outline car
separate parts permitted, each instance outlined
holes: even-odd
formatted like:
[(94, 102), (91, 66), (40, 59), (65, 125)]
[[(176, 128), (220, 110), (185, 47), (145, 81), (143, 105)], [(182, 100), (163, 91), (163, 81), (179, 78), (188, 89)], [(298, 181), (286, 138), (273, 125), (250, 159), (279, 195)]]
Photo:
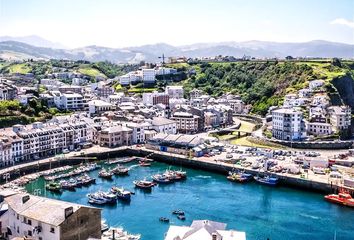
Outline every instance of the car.
[(76, 148), (75, 151), (78, 152), (82, 150), (80, 148)]
[(228, 154), (227, 153), (226, 158), (233, 158), (233, 155), (232, 154)]
[(67, 149), (63, 149), (62, 153), (63, 152), (65, 154), (69, 153), (70, 151)]

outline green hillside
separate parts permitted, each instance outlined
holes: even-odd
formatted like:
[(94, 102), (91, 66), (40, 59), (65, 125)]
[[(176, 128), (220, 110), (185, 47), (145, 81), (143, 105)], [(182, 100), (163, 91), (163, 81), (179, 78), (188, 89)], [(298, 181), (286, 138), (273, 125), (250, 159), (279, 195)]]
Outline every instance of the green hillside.
[[(187, 93), (194, 88), (198, 88), (213, 96), (219, 96), (226, 92), (240, 95), (244, 102), (253, 105), (252, 113), (264, 115), (270, 106), (281, 104), (285, 94), (294, 92), (308, 86), (309, 81), (317, 79), (322, 79), (326, 81), (326, 89), (329, 93), (330, 97), (338, 102), (348, 97), (340, 94), (344, 91), (338, 91), (336, 81), (341, 83), (341, 79), (349, 78), (349, 82), (353, 80), (353, 62), (339, 63), (325, 62), (321, 61), (303, 62), (288, 62), (266, 61), (262, 62), (246, 61), (247, 62), (225, 63), (201, 63), (186, 65), (182, 66), (189, 72), (194, 68), (196, 75), (190, 75), (188, 79), (183, 83)], [(354, 107), (354, 94), (353, 97), (353, 105), (347, 101), (344, 102)], [(178, 68), (182, 67), (178, 65)], [(353, 90), (348, 92), (354, 92)]]

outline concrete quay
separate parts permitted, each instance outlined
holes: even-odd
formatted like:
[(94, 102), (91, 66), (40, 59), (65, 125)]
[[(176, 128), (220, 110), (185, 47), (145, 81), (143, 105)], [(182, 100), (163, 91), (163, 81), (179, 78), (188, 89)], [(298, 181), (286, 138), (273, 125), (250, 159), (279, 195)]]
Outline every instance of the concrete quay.
[[(17, 165), (0, 170), (0, 184), (28, 174), (46, 170), (67, 165), (74, 165), (86, 162), (101, 160), (114, 157), (133, 156), (148, 157), (157, 161), (163, 162), (180, 167), (187, 167), (214, 172), (226, 175), (233, 169), (243, 170), (254, 175), (261, 175), (265, 174), (264, 172), (241, 166), (217, 161), (213, 159), (188, 157), (188, 156), (152, 150), (143, 147), (139, 148), (135, 146), (125, 146), (117, 148), (104, 148), (96, 146), (89, 149), (85, 149), (84, 154), (75, 152), (66, 155), (61, 157), (54, 157), (32, 162)], [(281, 178), (280, 185), (285, 186), (312, 191), (327, 193), (337, 190), (338, 186), (333, 182), (329, 182), (327, 177), (321, 175), (309, 174), (307, 178), (301, 178), (300, 175), (296, 175), (280, 173), (272, 173), (272, 175)], [(8, 179), (4, 176), (10, 174)], [(348, 189), (353, 193), (354, 189)]]

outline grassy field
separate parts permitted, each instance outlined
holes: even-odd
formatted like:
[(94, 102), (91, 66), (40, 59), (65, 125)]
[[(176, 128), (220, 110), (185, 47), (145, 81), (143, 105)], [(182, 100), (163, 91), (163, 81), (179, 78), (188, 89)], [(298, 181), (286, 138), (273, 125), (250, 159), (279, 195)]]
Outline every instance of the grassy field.
[(100, 76), (105, 77), (107, 77), (103, 74), (98, 70), (94, 68), (83, 66), (78, 69), (78, 71), (79, 73), (93, 77)]
[(13, 64), (8, 67), (9, 69), (9, 73), (11, 74), (15, 73), (26, 74), (30, 72), (31, 72), (32, 68), (25, 63), (20, 63), (22, 64)]
[(154, 90), (158, 90), (155, 88), (132, 88), (128, 90), (128, 92), (133, 93), (142, 93), (147, 92), (145, 93), (156, 91)]

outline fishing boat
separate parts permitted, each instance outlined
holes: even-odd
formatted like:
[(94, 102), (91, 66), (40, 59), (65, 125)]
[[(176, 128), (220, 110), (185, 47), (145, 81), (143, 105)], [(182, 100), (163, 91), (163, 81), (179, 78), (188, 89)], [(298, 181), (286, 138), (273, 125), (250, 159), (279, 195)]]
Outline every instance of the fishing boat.
[(87, 186), (95, 183), (96, 179), (95, 178), (91, 178), (89, 175), (85, 174), (81, 176), (76, 179), (78, 183), (79, 181), (83, 186)]
[(105, 179), (110, 179), (108, 180), (112, 179), (113, 173), (111, 171), (104, 169), (103, 169), (99, 172), (98, 176)]
[(238, 182), (243, 183), (251, 180), (252, 178), (252, 174), (250, 174), (242, 172), (229, 172), (229, 176), (227, 176), (227, 179), (233, 182)]
[(102, 220), (101, 221), (101, 231), (102, 233), (108, 230), (109, 228), (108, 224), (107, 224), (105, 219), (104, 219)]
[(261, 184), (272, 186), (276, 186), (278, 184), (279, 180), (279, 178), (275, 177), (266, 176), (262, 177), (258, 176), (254, 176), (255, 181), (256, 181)]
[(151, 181), (143, 180), (136, 180), (138, 181), (133, 181), (133, 182), (137, 188), (146, 189), (150, 189), (151, 191), (151, 188), (155, 186), (155, 183)]
[(124, 188), (119, 188), (114, 186), (111, 188), (111, 192), (116, 195), (117, 198), (123, 200), (129, 201), (131, 198), (131, 192), (123, 189)]
[(171, 213), (173, 214), (178, 215), (185, 215), (185, 212), (181, 210), (175, 210)]
[(108, 204), (112, 204), (116, 203), (117, 199), (117, 196), (114, 194), (110, 192), (102, 192), (100, 193), (103, 198), (106, 199), (106, 203)]
[(168, 223), (170, 220), (168, 218), (164, 217), (160, 217), (159, 220), (160, 222), (164, 222)]
[(164, 184), (168, 184), (173, 182), (169, 177), (163, 174), (162, 175), (160, 174), (156, 174), (152, 176), (153, 181), (157, 183)]
[(140, 160), (139, 162), (139, 166), (143, 167), (147, 167), (151, 166), (151, 163), (147, 162), (143, 160)]
[(120, 165), (116, 166), (113, 170), (112, 168), (112, 173), (116, 175), (128, 175), (129, 173), (129, 169), (124, 167)]
[(56, 182), (51, 182), (47, 184), (46, 185), (46, 189), (53, 192), (61, 192), (61, 188), (60, 183)]
[(102, 235), (101, 239), (104, 240), (114, 240), (112, 239), (119, 240), (140, 240), (141, 236), (140, 234), (135, 234), (137, 235), (130, 234), (126, 231), (123, 230), (123, 228), (109, 228), (107, 232), (106, 230)]
[(105, 199), (102, 197), (98, 195), (94, 194), (88, 194), (88, 202), (91, 204), (101, 205), (106, 204), (106, 199)]
[(62, 189), (67, 190), (74, 191), (76, 186), (76, 183), (72, 183), (66, 180), (62, 180), (58, 183), (60, 183)]
[(331, 194), (324, 196), (325, 200), (329, 201), (330, 202), (346, 206), (350, 207), (354, 207), (354, 198), (348, 193), (343, 191), (338, 194)]

